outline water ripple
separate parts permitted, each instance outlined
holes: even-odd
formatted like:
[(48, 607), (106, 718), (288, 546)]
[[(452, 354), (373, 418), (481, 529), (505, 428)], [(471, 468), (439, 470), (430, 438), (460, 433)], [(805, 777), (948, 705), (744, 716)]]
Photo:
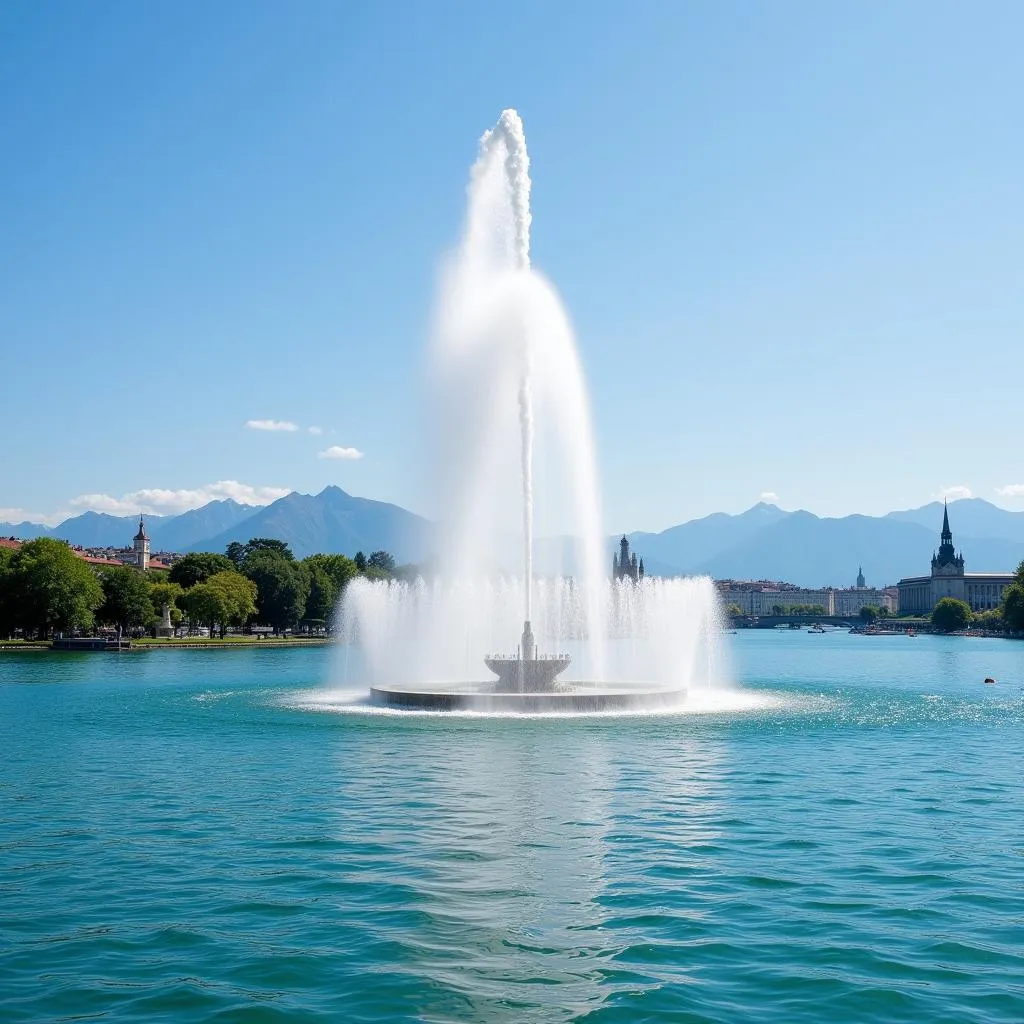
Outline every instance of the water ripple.
[[(1019, 740), (1024, 711), (1019, 694), (971, 688), (979, 664), (956, 677), (934, 669), (924, 644), (929, 679), (900, 666), (906, 685), (852, 679), (844, 663), (774, 666), (744, 707), (713, 714), (564, 719), (356, 713), (310, 697), (318, 653), (243, 655), (244, 673), (233, 659), (163, 653), (146, 662), (146, 678), (48, 680), (45, 673), (71, 671), (59, 658), (0, 662), (0, 957), (0, 1020), (82, 1020), (631, 1022), (648, 1020), (803, 1024), (822, 1020), (1008, 1023), (1024, 1021), (1024, 893)], [(1021, 647), (972, 647), (999, 678), (1012, 679)], [(84, 660), (78, 672), (97, 672), (104, 659)]]

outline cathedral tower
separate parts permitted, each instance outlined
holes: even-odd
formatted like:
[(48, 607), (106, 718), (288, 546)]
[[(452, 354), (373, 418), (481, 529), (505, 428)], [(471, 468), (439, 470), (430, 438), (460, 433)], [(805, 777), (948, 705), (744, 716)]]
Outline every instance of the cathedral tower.
[(944, 514), (942, 530), (940, 535), (941, 543), (937, 553), (933, 556), (931, 576), (964, 576), (964, 560), (962, 554), (957, 555), (952, 540), (952, 536), (948, 516), (948, 508), (944, 502)]

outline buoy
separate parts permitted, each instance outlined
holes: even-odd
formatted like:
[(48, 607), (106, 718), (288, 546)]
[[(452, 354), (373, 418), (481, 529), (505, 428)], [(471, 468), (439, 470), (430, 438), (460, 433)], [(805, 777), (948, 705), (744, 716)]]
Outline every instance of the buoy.
[(991, 677), (986, 677), (983, 682), (987, 685), (996, 685), (996, 680)]

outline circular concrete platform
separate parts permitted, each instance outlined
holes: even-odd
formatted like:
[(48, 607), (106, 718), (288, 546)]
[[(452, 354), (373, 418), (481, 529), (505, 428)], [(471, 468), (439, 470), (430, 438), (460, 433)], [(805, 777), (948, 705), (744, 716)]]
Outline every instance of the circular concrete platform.
[(504, 712), (520, 713), (555, 712), (568, 713), (655, 709), (676, 706), (684, 701), (686, 690), (653, 689), (649, 684), (573, 682), (565, 684), (557, 690), (549, 692), (497, 692), (493, 683), (425, 686), (421, 688), (390, 686), (372, 687), (371, 701), (379, 706), (408, 710)]

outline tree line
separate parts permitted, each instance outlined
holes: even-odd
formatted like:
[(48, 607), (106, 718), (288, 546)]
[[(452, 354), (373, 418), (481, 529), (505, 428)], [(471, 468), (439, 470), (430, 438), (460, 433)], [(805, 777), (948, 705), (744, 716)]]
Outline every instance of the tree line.
[(20, 633), (27, 638), (47, 639), (57, 633), (88, 631), (98, 625), (114, 627), (125, 633), (155, 630), (167, 612), (175, 627), (183, 621), (224, 635), (227, 629), (264, 625), (278, 633), (301, 625), (314, 629), (326, 627), (345, 586), (358, 575), (373, 579), (410, 578), (415, 567), (397, 565), (388, 551), (358, 552), (352, 558), (339, 554), (316, 554), (298, 561), (286, 543), (272, 538), (254, 538), (244, 544), (234, 541), (223, 554), (204, 552), (187, 554), (164, 572), (142, 573), (132, 566), (94, 567), (75, 554), (65, 542), (46, 537), (26, 542), (15, 550), (0, 547), (0, 638)]

